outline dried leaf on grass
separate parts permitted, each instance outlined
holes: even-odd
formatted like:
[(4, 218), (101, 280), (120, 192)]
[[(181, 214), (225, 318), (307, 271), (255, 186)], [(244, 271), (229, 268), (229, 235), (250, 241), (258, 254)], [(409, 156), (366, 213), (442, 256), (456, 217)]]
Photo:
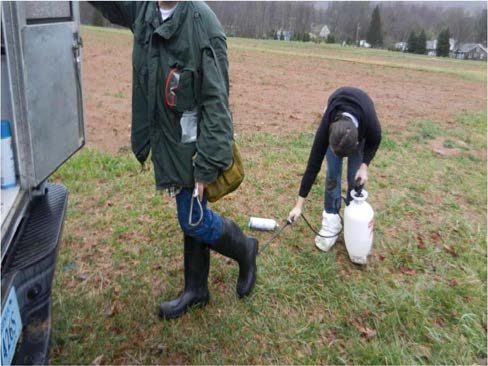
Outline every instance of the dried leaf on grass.
[(451, 279), (449, 279), (448, 282), (450, 286), (454, 287), (458, 285), (459, 285), (459, 281), (457, 279), (453, 278)]
[(93, 361), (92, 364), (94, 366), (98, 366), (102, 364), (103, 357), (105, 356), (102, 355), (97, 356)]
[(377, 331), (369, 328), (365, 326), (357, 326), (358, 331), (362, 334), (361, 335), (367, 339), (369, 339), (373, 338), (377, 335)]
[(416, 271), (413, 269), (406, 267), (401, 267), (401, 269), (400, 269), (403, 274), (410, 275), (416, 275)]
[(448, 245), (443, 245), (444, 249), (454, 257), (458, 257), (458, 253), (456, 251), (453, 247)]
[(119, 301), (117, 300), (115, 300), (110, 307), (105, 313), (105, 314), (107, 317), (111, 317), (119, 313), (122, 307)]
[(436, 245), (440, 243), (442, 239), (440, 233), (438, 232), (432, 232), (430, 236), (433, 241)]
[(421, 235), (419, 233), (417, 236), (418, 248), (421, 249), (425, 249), (426, 247), (425, 243)]
[(420, 344), (419, 349), (421, 352), (423, 356), (428, 358), (431, 357), (431, 351), (429, 347), (422, 345), (421, 346)]

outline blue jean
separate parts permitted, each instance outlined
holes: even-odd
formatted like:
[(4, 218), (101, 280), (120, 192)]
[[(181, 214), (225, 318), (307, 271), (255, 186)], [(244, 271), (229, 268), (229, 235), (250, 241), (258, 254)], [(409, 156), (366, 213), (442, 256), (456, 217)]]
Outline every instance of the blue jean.
[[(183, 188), (180, 193), (176, 196), (176, 201), (179, 224), (182, 230), (186, 235), (199, 239), (207, 244), (214, 244), (222, 235), (223, 222), (221, 217), (207, 207), (207, 201), (205, 196), (201, 202), (201, 210), (196, 198), (192, 197), (193, 189), (187, 188)], [(191, 203), (192, 199), (194, 200), (191, 220), (192, 223), (197, 223), (200, 217), (202, 217), (201, 222), (195, 226), (189, 225), (189, 219)], [(203, 217), (201, 215), (203, 211)]]
[[(342, 169), (342, 159), (335, 155), (329, 147), (326, 153), (327, 167), (325, 186), (324, 209), (327, 213), (338, 214), (341, 207), (341, 191)], [(363, 153), (362, 152), (362, 146), (359, 146), (356, 152), (347, 158), (347, 175), (348, 187), (346, 199), (347, 205), (350, 201), (350, 191), (355, 187), (354, 178), (362, 162)]]

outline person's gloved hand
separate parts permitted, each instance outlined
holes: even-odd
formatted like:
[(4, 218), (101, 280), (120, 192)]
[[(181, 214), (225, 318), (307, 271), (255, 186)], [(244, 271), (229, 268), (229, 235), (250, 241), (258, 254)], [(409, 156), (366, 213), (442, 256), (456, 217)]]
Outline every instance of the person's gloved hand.
[(302, 213), (302, 208), (297, 205), (291, 210), (288, 216), (288, 220), (286, 220), (290, 223), (293, 223), (300, 217)]
[(364, 185), (368, 179), (368, 166), (364, 163), (362, 163), (355, 176), (355, 181), (357, 182), (361, 185)]

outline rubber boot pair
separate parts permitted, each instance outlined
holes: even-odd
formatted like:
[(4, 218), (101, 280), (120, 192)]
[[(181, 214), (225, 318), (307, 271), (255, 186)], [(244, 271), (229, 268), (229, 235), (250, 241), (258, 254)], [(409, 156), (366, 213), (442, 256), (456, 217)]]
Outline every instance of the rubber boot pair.
[[(185, 285), (183, 293), (177, 299), (162, 303), (159, 310), (159, 316), (166, 319), (177, 318), (184, 314), (192, 307), (204, 306), (209, 302), (208, 278), (210, 258), (209, 251), (209, 246), (197, 239), (185, 235), (184, 240), (184, 265)], [(238, 262), (239, 266), (239, 275), (236, 288), (237, 293), (240, 298), (249, 295), (253, 288), (256, 280), (256, 257), (258, 253), (258, 241), (253, 238), (247, 237), (233, 221), (223, 218), (223, 231), (221, 237), (210, 247), (215, 251)]]

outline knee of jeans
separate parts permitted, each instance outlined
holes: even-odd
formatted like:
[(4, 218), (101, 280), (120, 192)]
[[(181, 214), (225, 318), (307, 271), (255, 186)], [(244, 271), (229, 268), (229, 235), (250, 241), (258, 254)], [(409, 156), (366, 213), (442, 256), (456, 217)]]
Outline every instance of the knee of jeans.
[(199, 223), (201, 224), (195, 226), (191, 225), (188, 221), (188, 216), (185, 220), (185, 218), (179, 218), (179, 222), (181, 229), (183, 233), (189, 236), (196, 237), (202, 229), (201, 227), (202, 223)]
[(327, 177), (326, 180), (326, 189), (328, 192), (332, 192), (333, 191), (337, 188), (338, 184), (337, 180), (335, 178)]

